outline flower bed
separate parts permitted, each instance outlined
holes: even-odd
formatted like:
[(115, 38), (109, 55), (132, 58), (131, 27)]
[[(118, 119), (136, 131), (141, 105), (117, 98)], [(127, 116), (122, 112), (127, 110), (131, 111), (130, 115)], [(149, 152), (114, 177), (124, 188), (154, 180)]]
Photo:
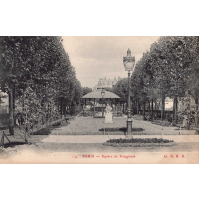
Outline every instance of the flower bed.
[(92, 118), (106, 118), (103, 116), (95, 116)]
[(127, 146), (134, 147), (139, 147), (162, 146), (171, 146), (175, 144), (173, 140), (169, 140), (160, 138), (139, 138), (123, 139), (119, 138), (121, 139), (111, 139), (104, 143), (103, 145), (110, 146), (116, 146), (129, 147)]
[(150, 123), (163, 126), (170, 127), (174, 125), (170, 122), (166, 120), (163, 121), (159, 120), (154, 120)]
[[(126, 132), (126, 127), (122, 127), (120, 128), (105, 128), (105, 131), (108, 132), (118, 132), (118, 131), (122, 132)], [(143, 131), (145, 130), (141, 128), (132, 128), (132, 132), (136, 132)], [(104, 128), (100, 128), (102, 129), (99, 129), (99, 131), (104, 131)]]

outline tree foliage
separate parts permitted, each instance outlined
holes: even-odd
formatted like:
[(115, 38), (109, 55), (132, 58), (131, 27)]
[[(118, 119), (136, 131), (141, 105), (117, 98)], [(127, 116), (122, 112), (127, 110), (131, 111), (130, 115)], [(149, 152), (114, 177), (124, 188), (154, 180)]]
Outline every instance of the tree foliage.
[(131, 78), (132, 88), (132, 93), (135, 98), (141, 103), (147, 101), (153, 101), (162, 98), (162, 117), (164, 114), (164, 101), (166, 97), (174, 98), (174, 111), (176, 114), (177, 108), (177, 98), (185, 96), (186, 91), (190, 91), (190, 92), (196, 100), (199, 98), (198, 88), (199, 86), (198, 80), (199, 72), (199, 61), (198, 57), (199, 49), (199, 37), (176, 37), (169, 36), (167, 37), (160, 37), (158, 41), (152, 44), (149, 52), (144, 53), (142, 58), (138, 61), (135, 67), (135, 70)]
[[(77, 80), (74, 67), (72, 66), (68, 55), (64, 49), (62, 38), (54, 36), (52, 37), (48, 36), (30, 37), (17, 37), (0, 37), (0, 85), (3, 92), (11, 93), (11, 89), (14, 90), (15, 97), (13, 101), (23, 99), (17, 103), (23, 108), (25, 104), (29, 108), (28, 111), (31, 111), (32, 102), (36, 103), (38, 108), (46, 114), (51, 113), (51, 110), (66, 113), (65, 108), (69, 108), (68, 112), (71, 114), (75, 114), (80, 104), (80, 99), (82, 95), (82, 90), (80, 82)], [(31, 95), (31, 101), (27, 101), (28, 99), (27, 94), (29, 91)]]

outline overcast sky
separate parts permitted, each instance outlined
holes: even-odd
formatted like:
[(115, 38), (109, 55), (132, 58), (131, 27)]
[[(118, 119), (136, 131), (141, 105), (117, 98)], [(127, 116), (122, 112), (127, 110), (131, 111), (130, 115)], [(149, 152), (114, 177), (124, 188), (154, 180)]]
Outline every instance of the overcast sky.
[(63, 36), (63, 43), (66, 51), (69, 55), (71, 63), (75, 68), (77, 77), (83, 87), (87, 86), (93, 88), (97, 83), (99, 79), (105, 77), (110, 78), (119, 77), (127, 77), (127, 73), (124, 69), (123, 62), (123, 56), (126, 56), (128, 47), (131, 51), (131, 55), (135, 57), (136, 62), (142, 57), (143, 53), (150, 49), (150, 45), (160, 37), (134, 37), (122, 37), (114, 36), (116, 37), (107, 36), (109, 37), (97, 36), (82, 36)]

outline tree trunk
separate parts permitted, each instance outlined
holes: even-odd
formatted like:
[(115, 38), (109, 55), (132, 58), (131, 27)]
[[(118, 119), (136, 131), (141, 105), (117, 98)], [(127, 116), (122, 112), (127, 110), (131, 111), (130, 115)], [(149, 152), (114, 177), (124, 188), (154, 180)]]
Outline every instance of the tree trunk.
[(177, 96), (175, 96), (174, 99), (174, 123), (177, 124), (177, 105), (178, 101), (177, 100)]
[(153, 100), (152, 98), (151, 111), (151, 121), (153, 121)]
[(22, 111), (24, 111), (24, 90), (25, 92), (24, 88), (23, 90), (22, 94), (23, 92), (22, 97)]
[(9, 100), (9, 131), (10, 135), (14, 135), (14, 126), (13, 111), (13, 87), (14, 86), (10, 85)]
[(172, 117), (174, 121), (175, 118), (175, 96), (173, 99), (173, 114)]
[(139, 103), (137, 99), (137, 116), (139, 113)]
[(166, 96), (162, 95), (162, 100), (161, 113), (161, 119), (163, 122), (164, 117), (165, 103), (165, 97)]
[(135, 101), (132, 101), (132, 114), (134, 117), (134, 109)]
[(66, 103), (64, 101), (63, 108), (63, 115), (66, 116)]
[(63, 99), (61, 97), (61, 119), (63, 115)]
[[(14, 84), (13, 89), (13, 115), (14, 117), (15, 105), (15, 96), (16, 92), (15, 89), (16, 91), (15, 86)], [(14, 122), (14, 126), (16, 122), (15, 123), (15, 119), (13, 120)]]
[(145, 102), (143, 105), (143, 120), (146, 120), (145, 113)]
[[(195, 114), (195, 126), (198, 127), (198, 116), (199, 115)], [(198, 99), (195, 99), (196, 109), (197, 112), (198, 110)]]
[(150, 117), (151, 112), (150, 101), (149, 99), (148, 104), (148, 114)]
[(198, 109), (198, 98), (195, 99), (195, 104), (197, 105), (196, 108), (197, 111)]
[(95, 98), (94, 101), (94, 112), (93, 116), (95, 116)]
[(85, 107), (84, 107), (86, 111), (86, 97), (85, 99)]

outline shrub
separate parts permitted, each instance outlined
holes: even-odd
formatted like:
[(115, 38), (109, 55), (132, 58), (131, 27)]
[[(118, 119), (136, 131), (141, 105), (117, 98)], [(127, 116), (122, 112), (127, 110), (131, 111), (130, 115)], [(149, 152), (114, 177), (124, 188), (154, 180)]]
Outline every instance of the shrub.
[(49, 135), (50, 133), (50, 129), (48, 128), (43, 128), (39, 130), (32, 133), (32, 135)]

